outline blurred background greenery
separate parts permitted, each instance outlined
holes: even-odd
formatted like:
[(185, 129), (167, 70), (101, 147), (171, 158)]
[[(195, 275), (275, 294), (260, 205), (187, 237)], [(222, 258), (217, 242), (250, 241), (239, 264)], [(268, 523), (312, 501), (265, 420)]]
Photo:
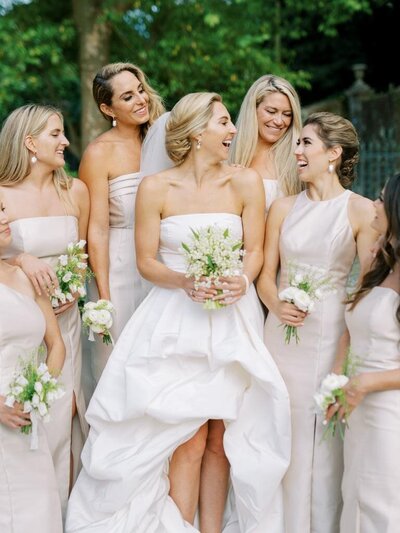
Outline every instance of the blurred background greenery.
[(359, 62), (367, 65), (365, 80), (375, 91), (386, 92), (400, 84), (400, 71), (395, 61), (389, 69), (385, 66), (398, 48), (397, 37), (400, 16), (400, 2), (380, 0), (196, 0), (25, 0), (21, 1), (3, 0), (0, 4), (0, 122), (15, 108), (28, 102), (52, 103), (61, 108), (65, 116), (67, 134), (71, 142), (69, 166), (76, 169), (81, 154), (88, 142), (107, 126), (92, 101), (91, 84), (94, 74), (102, 64), (112, 61), (128, 61), (138, 64), (145, 72), (153, 86), (161, 93), (168, 109), (185, 93), (201, 90), (213, 90), (221, 93), (233, 117), (237, 114), (242, 100), (251, 83), (263, 74), (272, 73), (283, 76), (290, 80), (299, 92), (303, 106), (310, 106), (322, 100), (341, 98), (354, 81), (352, 65)]

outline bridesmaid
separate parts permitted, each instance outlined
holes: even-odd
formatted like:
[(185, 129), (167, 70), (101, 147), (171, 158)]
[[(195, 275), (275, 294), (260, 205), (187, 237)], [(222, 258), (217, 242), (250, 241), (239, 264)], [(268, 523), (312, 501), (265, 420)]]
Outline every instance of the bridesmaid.
[(298, 178), (296, 161), (293, 152), (300, 134), (301, 126), (301, 115), (299, 98), (293, 86), (285, 79), (272, 75), (264, 75), (254, 82), (248, 91), (242, 103), (237, 123), (238, 132), (232, 144), (230, 158), (230, 162), (252, 168), (258, 172), (263, 179), (266, 197), (266, 210), (268, 211), (272, 203), (277, 197), (300, 193), (301, 183)]
[[(353, 353), (358, 362), (357, 373), (345, 388), (348, 413), (350, 410), (349, 426), (345, 433), (344, 454), (345, 467), (342, 489), (344, 503), (340, 529), (341, 533), (398, 533), (400, 518), (400, 468), (399, 461), (400, 437), (400, 225), (400, 173), (388, 180), (383, 193), (375, 202), (376, 215), (371, 225), (384, 237), (371, 269), (364, 277), (360, 287), (351, 298), (346, 313), (346, 322), (348, 329), (343, 338), (343, 347), (336, 364), (339, 372), (350, 340)], [(338, 409), (332, 406), (330, 416)]]
[[(264, 260), (264, 264), (258, 283), (259, 296), (269, 310), (265, 328), (265, 342), (279, 368), (289, 390), (292, 414), (292, 457), (289, 469), (283, 481), (286, 531), (292, 533), (338, 533), (341, 508), (340, 488), (342, 471), (342, 452), (340, 439), (332, 443), (322, 442), (323, 422), (316, 416), (313, 397), (322, 379), (332, 368), (339, 339), (344, 330), (344, 310), (345, 286), (356, 252), (364, 269), (370, 256), (370, 248), (376, 239), (376, 233), (369, 227), (373, 216), (373, 202), (346, 189), (354, 180), (354, 167), (358, 159), (359, 144), (355, 129), (348, 120), (330, 113), (315, 113), (306, 120), (295, 154), (297, 159), (299, 176), (307, 189), (295, 196), (278, 199), (272, 207), (267, 221)], [(292, 304), (280, 301), (277, 293), (287, 285), (287, 264), (290, 259), (326, 269), (336, 280), (337, 293), (316, 304), (315, 311), (308, 316)], [(300, 343), (285, 344), (281, 323), (299, 327)], [(275, 284), (279, 268), (281, 272), (279, 287)]]
[[(26, 276), (20, 268), (10, 265), (0, 259), (0, 348), (1, 355), (0, 362), (0, 531), (18, 533), (62, 533), (61, 509), (53, 463), (46, 438), (40, 420), (38, 422), (38, 449), (30, 451), (30, 437), (21, 433), (21, 427), (30, 424), (30, 414), (24, 413), (21, 404), (15, 404), (13, 408), (5, 406), (5, 396), (21, 356), (30, 356), (41, 343), (44, 338), (47, 349), (47, 364), (51, 373), (56, 376), (60, 373), (64, 360), (65, 350), (55, 316), (46, 295), (38, 296)], [(0, 195), (0, 253), (10, 245), (11, 233), (2, 197)]]
[[(115, 341), (133, 312), (147, 294), (150, 286), (138, 274), (135, 257), (133, 230), (135, 196), (140, 179), (139, 170), (142, 142), (150, 126), (164, 111), (160, 96), (149, 85), (142, 70), (130, 63), (113, 63), (105, 66), (98, 72), (93, 81), (93, 95), (100, 111), (112, 127), (89, 144), (83, 155), (79, 170), (79, 177), (88, 186), (91, 204), (88, 234), (88, 249), (91, 267), (95, 275), (95, 280), (90, 284), (89, 295), (91, 300), (97, 300), (98, 297), (113, 301), (116, 311), (111, 332)], [(112, 350), (98, 337), (94, 345), (90, 347), (90, 376), (84, 376), (86, 393), (90, 397)]]
[[(0, 188), (7, 206), (12, 238), (10, 245), (1, 251), (2, 257), (19, 266), (31, 280), (38, 294), (50, 294), (58, 283), (54, 271), (59, 255), (65, 253), (68, 243), (86, 238), (89, 203), (89, 198), (86, 186), (78, 180), (73, 180), (66, 175), (64, 169), (64, 152), (69, 143), (64, 134), (63, 119), (61, 113), (53, 107), (30, 104), (17, 109), (7, 118), (0, 135)], [(58, 307), (55, 311), (66, 348), (66, 357), (62, 375), (62, 381), (67, 394), (54, 405), (51, 421), (45, 426), (58, 480), (61, 502), (65, 509), (71, 482), (78, 472), (80, 452), (87, 433), (87, 424), (84, 418), (85, 407), (81, 386), (81, 325), (77, 302), (72, 302)]]

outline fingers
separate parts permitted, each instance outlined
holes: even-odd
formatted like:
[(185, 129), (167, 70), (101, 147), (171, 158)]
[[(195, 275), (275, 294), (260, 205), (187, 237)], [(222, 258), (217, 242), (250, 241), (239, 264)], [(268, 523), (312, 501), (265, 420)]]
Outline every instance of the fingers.
[(71, 302), (69, 302), (60, 306), (53, 308), (55, 315), (59, 315), (63, 313), (68, 309), (72, 307), (75, 303), (75, 301)]

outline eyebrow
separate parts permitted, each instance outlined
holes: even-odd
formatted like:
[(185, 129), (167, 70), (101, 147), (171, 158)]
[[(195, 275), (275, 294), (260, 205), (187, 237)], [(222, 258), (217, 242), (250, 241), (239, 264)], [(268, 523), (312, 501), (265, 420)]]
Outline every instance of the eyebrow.
[(299, 140), (305, 141), (305, 140), (313, 142), (312, 141), (312, 139), (308, 137), (304, 137)]
[[(266, 104), (263, 105), (267, 108), (272, 109), (278, 112), (278, 108), (272, 105)], [(289, 108), (282, 110), (283, 113), (287, 113), (288, 112), (292, 113), (293, 112), (291, 108)]]
[(223, 115), (219, 117), (218, 120), (222, 120), (227, 119), (225, 120), (230, 120), (230, 116), (224, 115)]
[(62, 130), (59, 128), (53, 128), (55, 129), (51, 130), (51, 133), (60, 133)]
[[(120, 98), (124, 97), (122, 96), (133, 94), (135, 91), (129, 90), (130, 91), (126, 91), (120, 95)], [(136, 91), (138, 90), (143, 89), (143, 84), (141, 83), (137, 86)]]

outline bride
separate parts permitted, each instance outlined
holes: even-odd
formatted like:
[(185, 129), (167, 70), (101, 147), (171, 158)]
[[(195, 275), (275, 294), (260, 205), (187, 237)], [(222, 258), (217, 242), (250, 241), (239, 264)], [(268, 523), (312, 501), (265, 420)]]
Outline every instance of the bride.
[[(290, 459), (290, 418), (287, 392), (283, 381), (262, 340), (263, 314), (252, 283), (262, 267), (264, 212), (264, 193), (261, 178), (252, 170), (228, 166), (225, 161), (236, 130), (219, 96), (214, 93), (193, 93), (182, 98), (171, 112), (166, 125), (166, 149), (176, 167), (145, 178), (139, 188), (136, 207), (136, 233), (137, 263), (141, 274), (156, 286), (131, 318), (118, 340), (88, 408), (87, 417), (91, 430), (82, 455), (83, 468), (69, 500), (66, 533), (196, 533), (201, 529), (201, 533), (282, 533), (283, 523), (280, 502), (280, 483)], [(222, 279), (224, 292), (217, 295), (215, 287), (195, 289), (194, 280), (185, 277), (185, 260), (180, 250), (182, 242), (190, 240), (191, 229), (214, 224), (227, 228), (233, 236), (243, 240), (245, 251), (243, 275)], [(203, 309), (205, 298), (220, 299), (226, 307), (212, 311)]]

